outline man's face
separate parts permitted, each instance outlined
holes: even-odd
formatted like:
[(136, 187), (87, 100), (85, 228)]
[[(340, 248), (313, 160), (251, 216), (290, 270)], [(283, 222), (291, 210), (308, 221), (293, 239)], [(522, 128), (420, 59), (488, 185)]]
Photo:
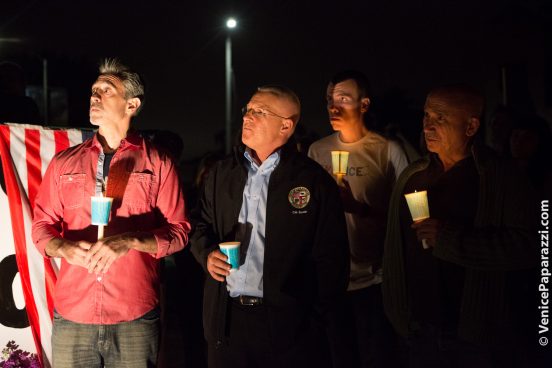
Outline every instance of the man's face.
[(327, 90), (327, 107), (332, 128), (336, 131), (340, 131), (356, 124), (363, 124), (363, 114), (367, 111), (369, 103), (369, 99), (365, 97), (361, 99), (359, 93), (357, 84), (353, 79), (349, 79), (335, 84), (329, 83)]
[(289, 125), (293, 126), (291, 120), (287, 118), (295, 114), (292, 104), (286, 100), (279, 98), (271, 93), (263, 92), (257, 92), (251, 99), (246, 107), (247, 111), (243, 117), (242, 134), (242, 142), (248, 147), (258, 152), (272, 151), (285, 143), (293, 131), (288, 131)]
[(431, 152), (437, 153), (441, 159), (445, 158), (456, 157), (465, 153), (471, 138), (475, 133), (479, 125), (474, 128), (471, 122), (469, 113), (453, 105), (455, 104), (445, 97), (437, 95), (434, 96), (430, 95), (427, 99), (424, 108), (424, 115), (423, 126), (424, 136), (427, 148)]
[(127, 107), (127, 99), (125, 99), (125, 91), (122, 82), (116, 77), (109, 75), (100, 75), (92, 87), (90, 101), (90, 107), (89, 114), (91, 124), (98, 126), (103, 126), (112, 124), (116, 124), (123, 119), (128, 114)]

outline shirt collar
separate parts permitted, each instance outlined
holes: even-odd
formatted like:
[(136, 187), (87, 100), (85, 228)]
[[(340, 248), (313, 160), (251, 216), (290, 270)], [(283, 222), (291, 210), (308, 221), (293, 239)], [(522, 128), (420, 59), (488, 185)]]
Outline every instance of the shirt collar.
[[(136, 148), (141, 145), (142, 139), (138, 132), (132, 129), (127, 132), (127, 136), (121, 140), (121, 144), (119, 148), (125, 148), (129, 147)], [(102, 151), (102, 146), (98, 139), (98, 133), (97, 130), (92, 139), (90, 148), (94, 147), (101, 151)]]
[(257, 164), (253, 158), (250, 147), (247, 147), (244, 152), (244, 156), (248, 162), (250, 167), (256, 170), (260, 170), (263, 173), (272, 171), (278, 164), (280, 160), (280, 149), (274, 152), (260, 165)]
[[(429, 155), (431, 164), (443, 171), (444, 167), (437, 153), (430, 152)], [(466, 157), (457, 162), (452, 166), (455, 167), (460, 167), (469, 164), (473, 159), (472, 153)]]

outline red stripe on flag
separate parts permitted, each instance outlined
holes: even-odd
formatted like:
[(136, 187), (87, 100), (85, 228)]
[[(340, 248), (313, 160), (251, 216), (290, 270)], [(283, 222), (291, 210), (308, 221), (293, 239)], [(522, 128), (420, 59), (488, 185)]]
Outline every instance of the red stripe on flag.
[(26, 163), (27, 161), (27, 174), (28, 196), (31, 208), (34, 208), (34, 201), (42, 179), (41, 172), (42, 166), (40, 154), (40, 132), (35, 129), (25, 129)]
[(19, 271), (22, 284), (23, 293), (25, 300), (27, 313), (36, 347), (38, 356), (42, 365), (44, 361), (43, 359), (39, 318), (33, 294), (28, 265), (22, 199), (19, 187), (13, 165), (9, 148), (10, 142), (10, 131), (9, 126), (4, 125), (0, 127), (0, 156), (2, 163), (12, 223), (13, 234), (15, 245), (17, 266)]
[(68, 135), (67, 131), (54, 131), (55, 148), (55, 152), (57, 153), (65, 149), (69, 148), (70, 144)]

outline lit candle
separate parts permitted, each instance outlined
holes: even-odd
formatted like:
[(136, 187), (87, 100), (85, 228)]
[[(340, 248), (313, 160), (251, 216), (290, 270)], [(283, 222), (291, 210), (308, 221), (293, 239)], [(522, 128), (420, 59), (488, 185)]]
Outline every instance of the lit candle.
[(91, 197), (91, 225), (98, 225), (98, 240), (103, 239), (104, 235), (104, 227), (108, 224), (110, 212), (113, 200), (114, 198), (106, 197), (107, 187), (107, 182), (108, 178), (106, 175), (105, 180), (102, 181), (101, 186), (95, 196)]
[[(417, 222), (421, 221), (430, 217), (429, 210), (427, 195), (427, 191), (424, 190), (419, 192), (415, 191), (414, 193), (405, 194), (405, 196), (413, 221)], [(427, 244), (426, 239), (422, 239), (422, 244), (424, 249), (428, 249), (429, 245)]]
[(331, 151), (332, 163), (332, 170), (334, 175), (336, 176), (338, 185), (341, 185), (343, 177), (347, 174), (347, 168), (349, 155), (349, 151)]

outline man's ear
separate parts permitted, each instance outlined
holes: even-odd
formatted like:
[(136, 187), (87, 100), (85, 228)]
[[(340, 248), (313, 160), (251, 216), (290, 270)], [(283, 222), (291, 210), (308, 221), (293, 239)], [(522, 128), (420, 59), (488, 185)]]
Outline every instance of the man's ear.
[(287, 118), (282, 120), (282, 124), (280, 130), (280, 132), (281, 134), (287, 136), (285, 137), (289, 137), (293, 134), (294, 128), (294, 123), (292, 119), (291, 118)]
[(477, 132), (480, 126), (480, 119), (475, 117), (471, 117), (468, 122), (467, 126), (466, 127), (466, 134), (469, 138), (470, 137), (474, 136)]
[(135, 97), (127, 100), (127, 112), (132, 116), (134, 116), (136, 113), (141, 104), (141, 102), (139, 98)]
[(365, 97), (361, 99), (361, 112), (365, 113), (366, 112), (368, 111), (370, 104), (370, 99), (367, 97)]

